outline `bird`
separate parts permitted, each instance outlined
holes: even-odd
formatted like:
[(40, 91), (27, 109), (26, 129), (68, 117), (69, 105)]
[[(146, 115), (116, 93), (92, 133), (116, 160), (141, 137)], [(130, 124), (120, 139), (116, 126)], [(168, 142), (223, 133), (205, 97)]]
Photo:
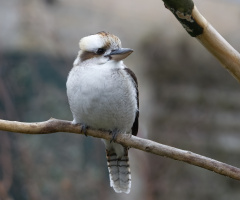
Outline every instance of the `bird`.
[(128, 148), (114, 142), (117, 135), (122, 134), (137, 135), (138, 131), (139, 107), (139, 99), (138, 84), (136, 76), (132, 71), (124, 65), (123, 60), (131, 54), (133, 50), (129, 48), (122, 48), (120, 39), (116, 36), (107, 32), (102, 31), (82, 38), (79, 43), (80, 50), (73, 64), (73, 68), (69, 72), (66, 85), (68, 99), (73, 118), (72, 124), (80, 124), (84, 133), (87, 128), (109, 131), (112, 135), (112, 141), (102, 139), (105, 145), (107, 162), (110, 180), (110, 186), (118, 193), (129, 193), (131, 188), (131, 176), (128, 153)]

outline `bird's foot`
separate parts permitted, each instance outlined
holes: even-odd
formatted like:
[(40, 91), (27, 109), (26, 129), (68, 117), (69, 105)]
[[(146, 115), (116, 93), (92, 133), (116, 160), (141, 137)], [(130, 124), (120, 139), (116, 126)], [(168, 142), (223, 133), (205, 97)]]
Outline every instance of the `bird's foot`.
[(117, 129), (115, 129), (109, 132), (111, 133), (108, 134), (112, 134), (112, 139), (111, 137), (110, 143), (115, 142), (116, 141), (116, 137), (119, 132)]
[(86, 124), (78, 123), (74, 120), (73, 120), (72, 124), (74, 125), (81, 126), (81, 128), (80, 132), (83, 133), (87, 138), (87, 132), (88, 126)]
[(87, 132), (88, 126), (84, 124), (81, 124), (81, 133), (83, 133), (87, 138)]

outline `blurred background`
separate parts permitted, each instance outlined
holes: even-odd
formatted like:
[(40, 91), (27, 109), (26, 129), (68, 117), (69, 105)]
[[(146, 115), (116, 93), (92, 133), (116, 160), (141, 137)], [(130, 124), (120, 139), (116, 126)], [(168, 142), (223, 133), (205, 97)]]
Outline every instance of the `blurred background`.
[[(78, 44), (80, 38), (103, 30), (115, 34), (121, 39), (123, 47), (134, 48), (134, 53), (125, 60), (125, 64), (134, 71), (138, 78), (140, 97), (140, 125), (139, 136), (182, 149), (189, 150), (235, 166), (240, 167), (240, 85), (220, 64), (216, 59), (205, 50), (198, 41), (188, 35), (171, 13), (164, 6), (162, 0), (151, 0), (143, 3), (136, 0), (106, 1), (80, 0), (0, 0), (0, 118), (10, 120), (29, 122), (45, 121), (51, 117), (68, 120), (73, 120), (68, 104), (65, 85), (68, 74), (79, 49)], [(45, 135), (29, 135), (1, 132), (0, 137), (0, 200), (46, 200), (105, 199), (176, 200), (219, 200), (240, 199), (240, 182), (188, 164), (130, 149), (130, 162), (132, 174), (132, 189), (129, 195), (117, 194), (110, 188), (104, 147), (101, 140), (74, 134), (60, 133)], [(220, 32), (227, 41), (240, 51), (239, 21), (240, 17), (240, 2), (235, 0), (195, 0), (195, 4), (208, 21)]]

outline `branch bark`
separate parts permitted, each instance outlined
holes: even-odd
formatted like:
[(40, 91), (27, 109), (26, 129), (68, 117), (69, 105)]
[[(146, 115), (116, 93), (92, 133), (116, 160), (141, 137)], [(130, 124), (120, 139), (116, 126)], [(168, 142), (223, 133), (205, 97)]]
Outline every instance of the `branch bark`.
[[(119, 134), (116, 138), (116, 142), (129, 147), (137, 149), (154, 154), (170, 158), (188, 163), (192, 165), (198, 166), (228, 177), (238, 180), (240, 180), (240, 169), (238, 168), (212, 159), (192, 152), (179, 149), (152, 141), (134, 136), (130, 136), (125, 134)], [(73, 133), (82, 134), (80, 125), (74, 125), (69, 121), (55, 119), (51, 118), (50, 120), (42, 122), (32, 123), (26, 123), (14, 121), (0, 120), (0, 130), (14, 132), (18, 133), (33, 134), (46, 134), (58, 132), (66, 132)], [(100, 130), (87, 129), (87, 135), (99, 138), (110, 140), (112, 137), (108, 132), (98, 131)]]
[(185, 29), (192, 37), (196, 37), (201, 44), (212, 54), (216, 57), (229, 72), (240, 82), (240, 56), (239, 52), (234, 49), (211, 25), (200, 13), (197, 8), (194, 4), (192, 0), (163, 0), (165, 5), (174, 15), (182, 25)]

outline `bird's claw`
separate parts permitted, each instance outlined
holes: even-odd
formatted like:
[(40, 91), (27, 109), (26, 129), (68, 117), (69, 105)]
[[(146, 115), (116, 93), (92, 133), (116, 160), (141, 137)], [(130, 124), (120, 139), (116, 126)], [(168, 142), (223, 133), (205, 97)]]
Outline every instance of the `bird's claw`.
[(87, 138), (87, 132), (88, 126), (84, 124), (81, 124), (81, 133), (83, 133)]
[(74, 119), (72, 122), (72, 124), (76, 126), (80, 126), (81, 127), (80, 132), (83, 133), (87, 138), (87, 132), (88, 126), (84, 124), (76, 122)]
[(116, 137), (118, 133), (118, 130), (116, 129), (115, 128), (112, 132), (111, 130), (109, 134), (112, 134), (112, 139), (111, 137), (110, 143), (111, 143), (116, 141)]

